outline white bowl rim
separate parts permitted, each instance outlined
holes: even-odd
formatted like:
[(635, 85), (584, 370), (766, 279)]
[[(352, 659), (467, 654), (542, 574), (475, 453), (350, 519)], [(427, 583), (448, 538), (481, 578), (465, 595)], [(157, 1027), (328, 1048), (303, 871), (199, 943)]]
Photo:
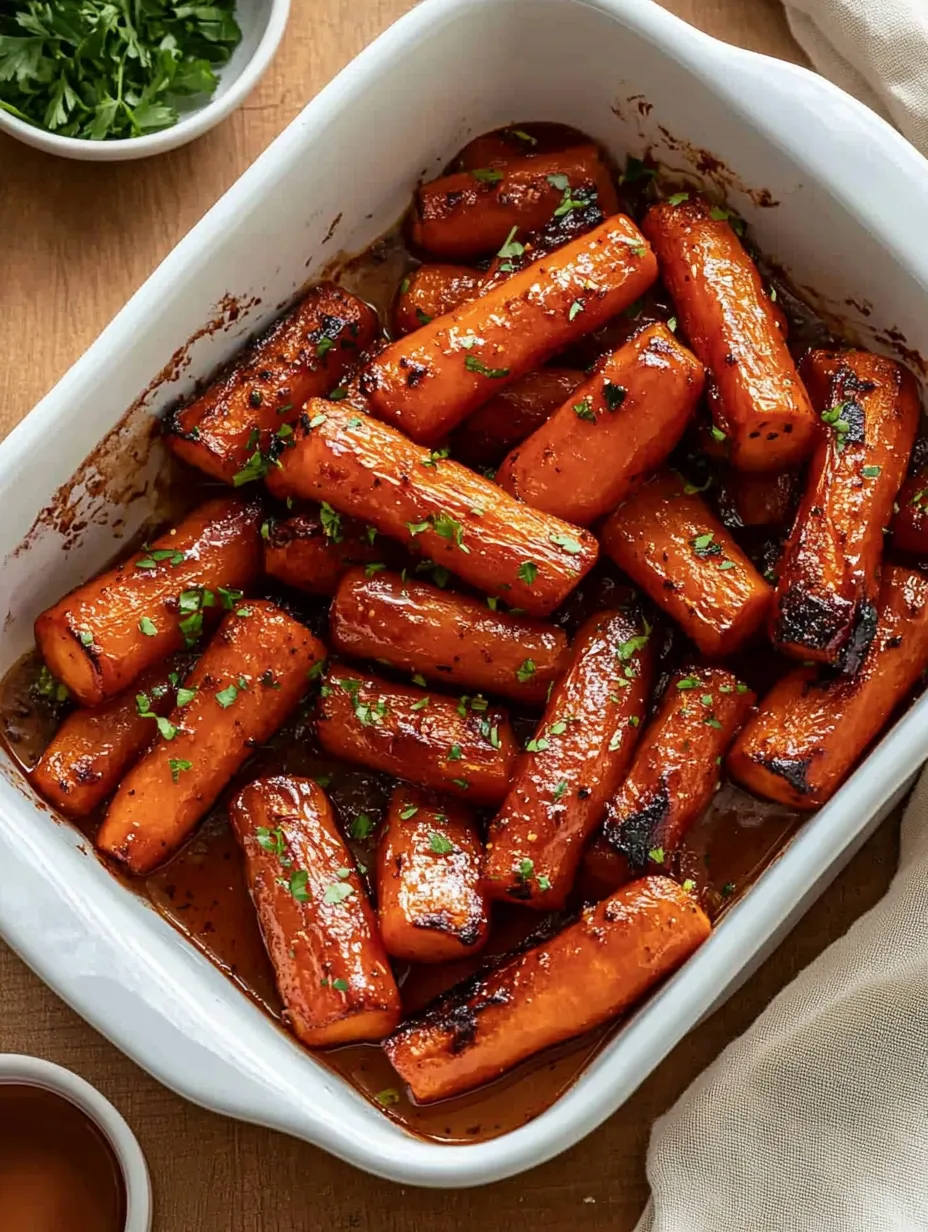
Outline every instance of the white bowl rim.
[(217, 125), (241, 104), (254, 88), (274, 57), (283, 36), (289, 16), (291, 0), (270, 0), (270, 11), (266, 27), (250, 60), (224, 93), (168, 128), (135, 138), (93, 141), (88, 138), (66, 137), (29, 123), (0, 108), (0, 130), (33, 147), (50, 153), (85, 161), (120, 161), (151, 156), (174, 149), (196, 139)]
[(106, 1138), (118, 1161), (125, 1184), (126, 1196), (126, 1217), (123, 1232), (150, 1232), (152, 1221), (152, 1198), (150, 1177), (146, 1161), (136, 1137), (123, 1117), (98, 1089), (70, 1070), (41, 1058), (15, 1053), (0, 1053), (0, 1085), (18, 1084), (43, 1089), (64, 1098), (86, 1114)]

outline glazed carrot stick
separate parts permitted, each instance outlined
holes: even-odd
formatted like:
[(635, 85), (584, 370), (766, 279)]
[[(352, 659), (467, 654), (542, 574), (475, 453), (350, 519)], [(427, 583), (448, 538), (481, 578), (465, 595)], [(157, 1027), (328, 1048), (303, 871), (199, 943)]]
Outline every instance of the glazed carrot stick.
[(471, 260), (497, 251), (514, 227), (530, 232), (541, 228), (550, 219), (578, 207), (575, 203), (597, 202), (605, 215), (613, 214), (619, 206), (609, 171), (595, 145), (589, 143), (544, 155), (507, 160), (504, 166), (475, 168), (449, 174), (420, 187), (415, 196), (411, 226), (412, 242), (435, 256), (451, 260)]
[(45, 661), (54, 676), (85, 706), (94, 706), (128, 688), (145, 669), (197, 640), (204, 626), (231, 605), (254, 580), (259, 570), (261, 505), (256, 500), (245, 503), (231, 497), (212, 500), (196, 509), (184, 521), (121, 564), (75, 589), (37, 618), (34, 635)]
[(418, 688), (401, 685), (339, 664), (329, 668), (321, 693), (317, 722), (318, 740), (329, 754), (397, 776), (423, 787), (446, 792), (478, 804), (496, 805), (505, 795), (517, 749), (507, 714), (480, 698), (455, 699)]
[(709, 399), (716, 425), (729, 439), (731, 463), (739, 469), (755, 471), (783, 470), (802, 461), (814, 447), (818, 433), (817, 419), (778, 325), (777, 314), (763, 285), (760, 274), (727, 219), (727, 213), (689, 193), (679, 193), (649, 210), (641, 227), (657, 254), (662, 278), (674, 300), (686, 339), (709, 372)]
[(284, 1007), (285, 1020), (299, 1040), (308, 1047), (323, 1047), (385, 1037), (401, 1018), (399, 993), (363, 885), (340, 834), (325, 792), (311, 779), (282, 776), (255, 780), (243, 789), (230, 804), (229, 817), (244, 854), (249, 888)]
[(587, 532), (521, 505), (492, 483), (439, 454), (414, 445), (396, 431), (349, 408), (317, 400), (307, 405), (305, 424), (296, 428), (295, 441), (268, 482), (276, 495), (325, 500), (344, 513), (360, 518), (415, 551), (446, 567), (472, 585), (534, 616), (546, 615), (558, 606), (597, 560), (598, 542)]
[(667, 877), (649, 877), (625, 886), (602, 902), (585, 909), (579, 920), (546, 942), (529, 949), (495, 968), (455, 987), (421, 1013), (407, 1020), (383, 1043), (385, 1053), (418, 1102), (425, 1103), (457, 1095), (498, 1077), (523, 1059), (619, 1015), (640, 1000), (649, 989), (681, 965), (709, 936), (712, 925), (693, 897)]
[(687, 490), (684, 480), (674, 472), (663, 472), (633, 494), (602, 526), (601, 539), (605, 552), (679, 624), (706, 656), (723, 658), (741, 646), (755, 633), (767, 614), (772, 591), (726, 530), (697, 494)]
[(340, 385), (347, 372), (357, 365), (380, 330), (375, 312), (366, 304), (333, 283), (322, 283), (312, 289), (295, 310), (281, 319), (245, 351), (202, 395), (170, 416), (166, 433), (168, 445), (178, 457), (211, 475), (237, 486), (262, 477), (286, 444), (289, 428), (299, 415), (302, 405), (309, 397), (325, 395)]
[(251, 600), (226, 617), (178, 694), (178, 704), (167, 720), (159, 724), (160, 738), (121, 782), (96, 839), (97, 848), (125, 866), (133, 874), (144, 875), (174, 855), (255, 747), (264, 742), (285, 722), (307, 690), (308, 672), (325, 658), (325, 648), (309, 631), (270, 602)]
[(908, 478), (900, 490), (897, 502), (898, 508), (892, 523), (892, 540), (894, 548), (898, 551), (928, 558), (928, 468), (924, 468)]
[(375, 413), (421, 443), (435, 443), (483, 402), (625, 308), (656, 280), (656, 261), (642, 235), (630, 220), (618, 214), (576, 240), (520, 272), (512, 274), (506, 281), (403, 339), (390, 344), (363, 372), (360, 384)]
[[(904, 367), (884, 357), (857, 351), (838, 357), (822, 414), (827, 426), (811, 462), (802, 501), (778, 568), (779, 575), (771, 618), (771, 638), (780, 650), (796, 658), (838, 664), (851, 673), (857, 668), (874, 629), (884, 528), (889, 525), (893, 504), (906, 472), (921, 412), (914, 378)], [(830, 366), (835, 358), (826, 352), (820, 362)], [(819, 353), (812, 353), (808, 362), (814, 369)]]
[(471, 466), (490, 466), (498, 464), (510, 449), (531, 435), (564, 403), (585, 380), (583, 372), (576, 369), (547, 367), (528, 374), (493, 397), (470, 415), (453, 433), (450, 441), (452, 455)]
[(354, 519), (339, 517), (329, 505), (297, 514), (280, 522), (268, 524), (263, 544), (265, 573), (293, 587), (314, 594), (333, 595), (340, 580), (349, 570), (358, 565), (378, 565), (382, 567), (395, 562), (400, 555), (395, 544), (378, 535), (374, 528)]
[(782, 678), (762, 701), (755, 716), (748, 721), (729, 753), (727, 765), (733, 777), (755, 794), (806, 810), (823, 805), (833, 794), (928, 665), (928, 578), (913, 570), (890, 565), (883, 570), (876, 631), (857, 675), (849, 678), (807, 667), (798, 667)]
[(652, 872), (664, 865), (709, 803), (719, 784), (721, 760), (752, 708), (756, 696), (730, 672), (720, 667), (700, 666), (676, 674), (670, 681), (659, 710), (643, 735), (627, 777), (608, 807), (604, 827), (605, 837), (627, 862), (630, 877), (641, 875), (651, 866)]
[(653, 324), (623, 346), (540, 427), (506, 457), (496, 477), (499, 485), (525, 503), (579, 525), (589, 525), (620, 503), (669, 455), (680, 439), (703, 391), (704, 367), (663, 324)]
[[(63, 813), (73, 817), (85, 817), (115, 791), (124, 773), (158, 735), (155, 718), (166, 715), (174, 708), (178, 681), (184, 665), (183, 656), (176, 657), (155, 665), (136, 680), (136, 687), (94, 707), (76, 709), (66, 716), (32, 772), (31, 781), (38, 792)], [(140, 709), (137, 699), (139, 693), (149, 701)]]
[(378, 847), (376, 880), (380, 931), (388, 954), (416, 964), (452, 961), (477, 953), (485, 943), (489, 928), (488, 906), (480, 891), (480, 872), (483, 847), (475, 822), (462, 806), (448, 802), (437, 804), (417, 790), (399, 784), (392, 794), (386, 826)]
[(523, 125), (513, 125), (482, 134), (472, 140), (459, 152), (454, 164), (464, 170), (493, 166), (503, 166), (515, 159), (544, 154), (571, 148), (584, 141), (584, 136), (576, 130), (560, 124), (529, 122)]
[(329, 632), (333, 648), (341, 654), (383, 662), (440, 683), (500, 694), (528, 704), (544, 702), (551, 684), (563, 674), (568, 656), (567, 636), (557, 627), (490, 609), (483, 600), (446, 591), (425, 583), (406, 580), (398, 574), (383, 572), (370, 577), (358, 568), (343, 576), (330, 611)]
[(789, 471), (760, 474), (731, 469), (726, 473), (722, 482), (721, 502), (734, 519), (730, 524), (746, 527), (777, 527), (786, 525), (790, 520), (791, 511), (798, 486), (796, 472)]
[(471, 267), (453, 264), (429, 263), (418, 267), (403, 278), (393, 309), (394, 331), (399, 336), (409, 334), (478, 295), (484, 275)]
[(541, 910), (562, 907), (572, 886), (584, 845), (601, 820), (606, 805), (624, 777), (640, 733), (653, 675), (653, 650), (640, 622), (628, 613), (609, 610), (591, 618), (576, 636), (570, 668), (553, 692), (540, 724), (517, 764), (508, 795), (490, 827), (484, 873), (485, 890), (492, 899), (514, 899)]

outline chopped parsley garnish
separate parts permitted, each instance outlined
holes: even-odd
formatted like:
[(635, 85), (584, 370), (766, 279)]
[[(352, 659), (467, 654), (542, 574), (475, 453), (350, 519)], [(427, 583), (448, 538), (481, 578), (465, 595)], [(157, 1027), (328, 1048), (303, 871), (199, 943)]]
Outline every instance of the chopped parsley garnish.
[(173, 740), (178, 729), (167, 719), (152, 712), (150, 699), (145, 693), (138, 693), (136, 697), (137, 712), (140, 717), (153, 719), (162, 738), (168, 741)]
[(138, 621), (138, 626), (143, 635), (148, 636), (157, 636), (158, 629), (149, 617), (145, 616)]
[(531, 658), (526, 658), (515, 671), (517, 679), (520, 683), (527, 683), (535, 674), (536, 670), (536, 666), (534, 662)]
[(376, 1101), (384, 1107), (394, 1106), (399, 1103), (400, 1097), (399, 1091), (394, 1088), (386, 1088), (375, 1095)]
[(517, 578), (531, 587), (537, 577), (538, 569), (537, 565), (531, 561), (525, 561), (517, 568)]
[(740, 236), (744, 234), (746, 227), (745, 221), (732, 211), (718, 206), (713, 206), (710, 211), (710, 217), (716, 221), (728, 221), (735, 233)]
[(692, 893), (696, 887), (696, 882), (692, 879), (686, 879), (682, 884), (682, 888), (685, 892)]
[(259, 845), (263, 850), (275, 856), (283, 862), (286, 856), (286, 839), (280, 827), (273, 828), (258, 826), (256, 832), (256, 838)]
[(411, 711), (417, 712), (426, 709), (430, 703), (430, 697), (424, 697), (411, 705)]
[(409, 805), (400, 811), (399, 817), (403, 820), (408, 820), (414, 817), (419, 811), (417, 806), (413, 805)]
[(470, 785), (468, 780), (461, 778), (456, 778), (451, 780), (453, 784), (462, 790), (469, 790)]
[(224, 689), (215, 694), (215, 701), (224, 709), (229, 708), (235, 701), (240, 690), (237, 684), (231, 683)]
[(572, 555), (580, 554), (582, 551), (582, 545), (574, 538), (566, 534), (560, 533), (549, 535), (550, 542), (561, 547), (567, 552)]
[(135, 563), (135, 569), (154, 569), (159, 562), (169, 561), (172, 566), (177, 566), (186, 559), (185, 553), (181, 551), (172, 549), (149, 549), (146, 554), (138, 559)]
[(647, 645), (652, 631), (650, 624), (645, 620), (643, 624), (644, 632), (634, 636), (617, 646), (616, 651), (618, 659), (622, 662), (626, 662)]
[(573, 405), (573, 410), (579, 419), (596, 423), (596, 415), (588, 398), (582, 401)]
[(323, 501), (320, 505), (320, 520), (325, 536), (334, 543), (342, 542), (343, 532), (341, 517), (328, 503)]
[(324, 893), (323, 898), (324, 903), (331, 905), (338, 904), (343, 902), (354, 894), (354, 888), (343, 880), (334, 882), (327, 886)]
[(431, 851), (436, 854), (444, 855), (452, 853), (455, 850), (454, 845), (446, 836), (436, 831), (432, 831), (429, 836), (429, 846)]
[(333, 348), (335, 344), (333, 339), (326, 336), (321, 338), (316, 347), (316, 355), (321, 358), (324, 358), (327, 353)]
[(651, 861), (658, 864), (663, 864), (665, 857), (665, 853), (663, 847), (655, 847), (648, 852), (648, 856)]
[(497, 169), (483, 168), (475, 169), (470, 172), (471, 176), (482, 183), (495, 184), (500, 182), (504, 177), (503, 172)]
[(620, 184), (633, 183), (654, 178), (657, 174), (657, 170), (649, 166), (639, 159), (629, 155), (624, 169), (619, 178)]
[(173, 783), (178, 783), (181, 772), (189, 771), (192, 767), (193, 763), (186, 759), (171, 758), (168, 763)]
[(696, 555), (702, 558), (721, 555), (722, 551), (721, 546), (714, 541), (714, 532), (709, 532), (694, 537), (689, 541)]
[(180, 687), (177, 692), (176, 703), (178, 707), (183, 707), (189, 704), (196, 695), (198, 691), (198, 687)]
[(350, 829), (350, 834), (352, 838), (359, 840), (367, 839), (375, 828), (375, 822), (367, 812), (361, 812), (356, 815), (351, 824)]
[(417, 321), (420, 326), (424, 326), (432, 322), (432, 316), (424, 312), (418, 305), (415, 309), (415, 314)]
[(836, 448), (839, 453), (843, 452), (846, 442), (846, 438), (851, 428), (849, 421), (842, 417), (851, 403), (843, 402), (821, 412), (821, 418), (824, 423), (834, 428), (836, 439)]
[(386, 569), (386, 564), (381, 562), (369, 562), (364, 568), (365, 577), (369, 579), (376, 575), (378, 573)]
[(727, 899), (735, 892), (735, 882), (729, 881), (722, 886), (721, 893), (722, 897)]
[(875, 478), (879, 476), (882, 470), (881, 466), (873, 465), (869, 465), (862, 468), (862, 475), (867, 478)]
[(580, 300), (575, 300), (571, 305), (568, 312), (568, 321), (573, 322), (576, 317), (584, 310), (585, 304)]
[(553, 798), (555, 802), (560, 801), (568, 790), (568, 785), (567, 780), (561, 780), (556, 786), (553, 793)]
[(603, 397), (608, 410), (615, 411), (623, 404), (627, 395), (627, 388), (607, 380), (603, 382)]
[(517, 877), (522, 883), (527, 881), (534, 875), (534, 861), (529, 858), (525, 858), (520, 861), (517, 871)]
[(682, 690), (689, 690), (699, 687), (701, 682), (696, 678), (692, 676), (688, 676), (678, 681), (676, 685), (677, 689)]
[(409, 277), (404, 277), (401, 282), (399, 290), (401, 294), (405, 295), (409, 291), (410, 285), (410, 281)]
[(496, 255), (503, 259), (499, 268), (503, 272), (514, 272), (513, 258), (519, 258), (524, 254), (525, 246), (514, 239), (519, 227), (513, 226), (506, 240)]
[(672, 316), (667, 319), (666, 324), (667, 327), (670, 332), (675, 333), (677, 328), (677, 324), (678, 324), (676, 316)]
[(233, 475), (233, 486), (238, 487), (250, 482), (262, 479), (267, 475), (270, 463), (268, 459), (257, 447), (248, 457), (243, 467)]
[(667, 203), (672, 206), (676, 206), (688, 200), (691, 195), (687, 192), (680, 192), (672, 195), (667, 199)]
[(539, 890), (544, 891), (550, 890), (551, 886), (550, 880), (547, 876), (542, 874), (537, 877), (537, 885)]
[(78, 630), (78, 637), (80, 642), (83, 646), (88, 647), (92, 645), (94, 641), (94, 634), (89, 630)]
[(486, 366), (474, 355), (469, 354), (465, 356), (465, 369), (468, 371), (478, 373), (493, 379), (501, 379), (509, 376), (510, 368), (491, 368)]
[(57, 703), (62, 703), (68, 700), (70, 695), (66, 685), (56, 680), (48, 668), (43, 665), (33, 687), (36, 694)]
[(710, 433), (714, 440), (721, 443), (727, 440), (727, 434), (722, 430), (713, 424), (710, 428)]
[(451, 746), (446, 760), (451, 761), (461, 760), (463, 755), (461, 745), (456, 743)]

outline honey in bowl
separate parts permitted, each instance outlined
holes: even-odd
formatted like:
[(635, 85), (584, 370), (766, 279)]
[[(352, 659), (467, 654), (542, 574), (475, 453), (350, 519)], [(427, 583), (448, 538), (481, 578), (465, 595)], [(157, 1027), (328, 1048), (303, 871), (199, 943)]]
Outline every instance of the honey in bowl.
[(123, 1232), (126, 1219), (126, 1196), (123, 1176), (115, 1154), (104, 1135), (86, 1113), (68, 1100), (45, 1088), (14, 1082), (0, 1084), (0, 1225), (4, 1232)]

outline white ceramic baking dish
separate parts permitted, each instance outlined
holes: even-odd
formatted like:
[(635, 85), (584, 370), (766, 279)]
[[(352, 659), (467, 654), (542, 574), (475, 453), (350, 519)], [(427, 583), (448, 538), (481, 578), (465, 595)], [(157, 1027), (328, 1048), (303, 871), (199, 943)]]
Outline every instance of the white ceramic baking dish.
[[(620, 157), (652, 144), (660, 158), (690, 169), (710, 151), (730, 169), (730, 202), (748, 219), (761, 246), (868, 335), (892, 327), (928, 354), (927, 163), (880, 119), (805, 70), (716, 43), (643, 0), (426, 0), (370, 47), (308, 107), (172, 253), (77, 364), (0, 448), (1, 671), (29, 647), (34, 615), (112, 556), (114, 534), (137, 526), (156, 504), (153, 486), (137, 494), (157, 466), (158, 451), (144, 464), (149, 419), (221, 361), (339, 250), (360, 250), (396, 220), (420, 174), (434, 172), (470, 135), (518, 119), (555, 119), (584, 129)], [(686, 967), (637, 1013), (554, 1107), (521, 1129), (487, 1143), (445, 1147), (411, 1138), (288, 1039), (167, 924), (106, 872), (68, 825), (55, 824), (9, 764), (0, 766), (0, 933), (67, 1002), (131, 1057), (174, 1090), (207, 1107), (293, 1133), (379, 1175), (423, 1186), (465, 1186), (488, 1182), (536, 1165), (572, 1144), (614, 1112), (686, 1032), (756, 964), (860, 844), (910, 779), (928, 750), (924, 698), (900, 721), (836, 798), (811, 821)], [(215, 316), (229, 293), (253, 305), (225, 327), (198, 336), (169, 383), (157, 384), (124, 421), (123, 415), (192, 335)], [(741, 184), (768, 191), (777, 206), (758, 206)], [(103, 452), (82, 468), (82, 460), (120, 423)], [(56, 489), (67, 484), (65, 497), (48, 508)]]

